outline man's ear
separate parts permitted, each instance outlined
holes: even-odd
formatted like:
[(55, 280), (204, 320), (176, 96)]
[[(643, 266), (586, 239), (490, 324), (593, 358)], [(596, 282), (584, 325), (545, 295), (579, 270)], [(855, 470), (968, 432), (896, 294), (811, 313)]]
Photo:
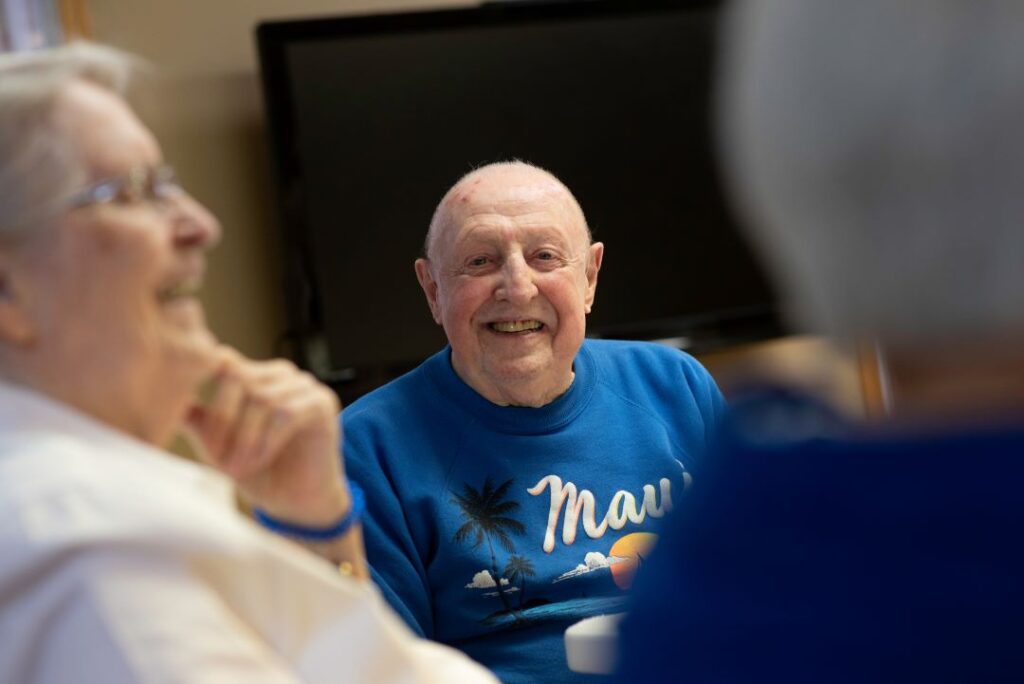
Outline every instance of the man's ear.
[(424, 258), (418, 258), (415, 262), (415, 272), (420, 285), (424, 292), (434, 320), (438, 325), (442, 325), (442, 320), (440, 308), (437, 297), (438, 293), (438, 285), (431, 271), (431, 266), (429, 260)]
[(585, 299), (585, 313), (590, 314), (595, 299), (598, 275), (603, 259), (604, 245), (600, 242), (596, 242), (591, 245), (588, 250), (588, 257), (586, 271), (587, 287)]
[(25, 293), (11, 266), (9, 258), (6, 254), (0, 254), (0, 343), (22, 347), (30, 345), (36, 337), (36, 327), (32, 318), (29, 314)]

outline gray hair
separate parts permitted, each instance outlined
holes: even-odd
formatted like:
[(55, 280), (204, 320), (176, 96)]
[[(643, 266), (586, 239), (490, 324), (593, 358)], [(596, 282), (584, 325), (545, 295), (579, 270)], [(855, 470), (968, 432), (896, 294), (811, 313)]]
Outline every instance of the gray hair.
[(752, 238), (765, 255), (798, 321), (840, 338), (871, 333), (888, 342), (916, 343), (938, 336), (960, 336), (974, 331), (997, 334), (1024, 321), (1024, 3), (1014, 0), (748, 0), (737, 5), (727, 25), (720, 97), (725, 158)]
[(73, 146), (53, 134), (52, 115), (55, 101), (64, 88), (74, 80), (85, 80), (123, 96), (138, 63), (136, 59), (112, 48), (78, 41), (66, 46), (44, 50), (0, 55), (0, 240), (8, 241), (19, 237), (46, 212), (56, 199), (67, 195), (86, 180), (85, 172)]
[(563, 189), (567, 197), (571, 199), (574, 211), (577, 213), (586, 233), (588, 244), (593, 241), (591, 232), (582, 209), (572, 193), (564, 183), (548, 170), (533, 164), (516, 159), (506, 161), (494, 162), (475, 168), (462, 176), (444, 195), (435, 210), (430, 222), (423, 246), (423, 256), (429, 258), (436, 236), (443, 226), (447, 225), (450, 218), (448, 209), (449, 201), (455, 191), (467, 181), (483, 173), (497, 169), (512, 169), (517, 167), (527, 169), (531, 169), (549, 177), (552, 182)]

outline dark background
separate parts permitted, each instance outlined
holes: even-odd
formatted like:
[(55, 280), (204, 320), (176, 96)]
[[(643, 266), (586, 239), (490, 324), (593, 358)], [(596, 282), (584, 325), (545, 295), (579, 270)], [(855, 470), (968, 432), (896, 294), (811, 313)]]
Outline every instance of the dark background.
[(446, 190), (465, 172), (490, 161), (518, 158), (543, 166), (562, 179), (580, 201), (596, 239), (607, 244), (596, 303), (588, 325), (590, 335), (644, 339), (684, 336), (693, 352), (777, 334), (773, 295), (738, 234), (723, 195), (713, 157), (711, 85), (718, 4), (632, 1), (509, 6), (382, 17), (266, 24), (259, 29), (265, 88), (280, 187), (289, 265), (289, 302), (295, 357), (334, 385), (349, 385), (346, 400), (412, 366), (445, 344), (442, 331), (433, 323), (413, 271), (433, 209)]

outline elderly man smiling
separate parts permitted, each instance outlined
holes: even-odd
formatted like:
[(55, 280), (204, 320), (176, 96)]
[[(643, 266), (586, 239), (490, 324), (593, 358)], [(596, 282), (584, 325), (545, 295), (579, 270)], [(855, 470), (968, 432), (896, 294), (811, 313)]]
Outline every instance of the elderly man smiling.
[(487, 165), (465, 176), (442, 199), (428, 231), (425, 256), (414, 265), (434, 319), (443, 326), (450, 345), (415, 370), (354, 403), (343, 412), (346, 463), (353, 480), (366, 487), (369, 513), (365, 531), (372, 574), (392, 604), (417, 632), (460, 648), (492, 669), (506, 682), (568, 681), (562, 634), (567, 625), (585, 616), (620, 610), (634, 571), (655, 538), (650, 530), (680, 496), (722, 412), (722, 397), (704, 369), (682, 352), (653, 344), (584, 340), (586, 317), (593, 304), (605, 246), (592, 242), (582, 210), (566, 187), (551, 174), (522, 162)]

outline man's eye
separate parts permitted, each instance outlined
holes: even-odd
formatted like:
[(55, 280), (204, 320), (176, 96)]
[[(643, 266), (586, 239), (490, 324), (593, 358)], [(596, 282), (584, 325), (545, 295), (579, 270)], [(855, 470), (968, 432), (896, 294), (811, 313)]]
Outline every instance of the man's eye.
[(547, 250), (538, 251), (534, 256), (535, 260), (547, 266), (556, 265), (560, 260), (559, 255), (555, 252)]
[(470, 259), (466, 264), (472, 267), (480, 267), (486, 265), (489, 261), (487, 257), (483, 256), (478, 256)]

